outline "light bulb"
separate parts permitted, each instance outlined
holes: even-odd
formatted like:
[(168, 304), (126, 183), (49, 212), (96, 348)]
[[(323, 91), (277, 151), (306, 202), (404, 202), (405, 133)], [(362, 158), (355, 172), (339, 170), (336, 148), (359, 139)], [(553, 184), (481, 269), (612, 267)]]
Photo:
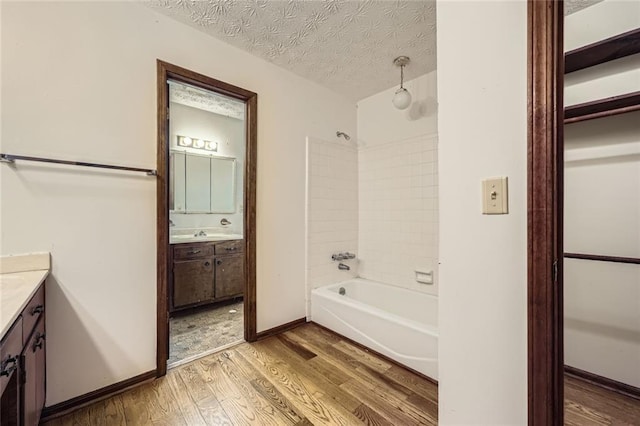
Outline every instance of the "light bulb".
[(403, 110), (409, 107), (411, 103), (412, 99), (411, 95), (406, 88), (399, 88), (395, 93), (392, 102), (394, 106), (398, 109)]

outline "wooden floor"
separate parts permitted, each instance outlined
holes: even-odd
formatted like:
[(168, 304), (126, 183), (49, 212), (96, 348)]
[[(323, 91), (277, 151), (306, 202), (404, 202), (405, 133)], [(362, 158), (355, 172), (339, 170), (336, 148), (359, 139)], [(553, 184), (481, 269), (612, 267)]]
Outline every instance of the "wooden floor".
[(640, 400), (625, 396), (592, 384), (580, 379), (565, 376), (565, 425), (576, 426), (605, 425), (629, 425), (640, 426)]
[[(64, 417), (50, 421), (47, 425), (170, 425), (327, 425), (437, 425), (438, 398), (437, 386), (348, 342), (339, 336), (313, 324), (306, 324), (286, 333), (251, 344), (245, 343), (172, 370), (163, 378), (79, 410)], [(640, 425), (640, 402), (568, 376), (565, 380), (565, 424), (573, 426), (606, 425)]]
[(151, 424), (174, 425), (326, 425), (433, 425), (437, 424), (437, 386), (402, 368), (367, 352), (336, 335), (313, 324), (306, 324), (286, 333), (251, 344), (244, 343), (224, 351), (172, 370), (163, 378), (79, 410), (64, 417), (51, 421), (46, 425), (144, 425)]

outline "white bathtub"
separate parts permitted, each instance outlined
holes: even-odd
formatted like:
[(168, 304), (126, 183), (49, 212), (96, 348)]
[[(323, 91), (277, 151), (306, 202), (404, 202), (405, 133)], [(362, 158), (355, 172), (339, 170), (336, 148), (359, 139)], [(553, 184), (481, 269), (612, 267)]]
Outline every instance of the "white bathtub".
[[(419, 292), (363, 279), (358, 278), (312, 290), (311, 299), (311, 320), (374, 350), (433, 379), (438, 380), (438, 331), (437, 327), (438, 305), (437, 297)], [(340, 287), (345, 289), (345, 295), (339, 295)]]

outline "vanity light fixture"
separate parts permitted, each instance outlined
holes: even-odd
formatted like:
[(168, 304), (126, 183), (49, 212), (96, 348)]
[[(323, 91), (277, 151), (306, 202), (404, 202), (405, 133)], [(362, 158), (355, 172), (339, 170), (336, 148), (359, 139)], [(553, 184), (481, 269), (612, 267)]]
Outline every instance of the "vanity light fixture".
[(178, 135), (177, 138), (177, 142), (178, 146), (183, 147), (188, 147), (206, 150), (208, 151), (217, 152), (218, 148), (218, 142), (214, 142), (201, 139), (197, 139), (189, 137)]
[(403, 71), (405, 66), (410, 62), (410, 58), (406, 56), (399, 56), (393, 60), (393, 64), (400, 67), (401, 79), (400, 88), (396, 91), (392, 101), (393, 105), (398, 109), (403, 110), (409, 107), (412, 99), (411, 95), (407, 89), (403, 87), (404, 74)]
[(191, 138), (183, 136), (177, 136), (178, 144), (180, 146), (188, 147), (192, 146), (193, 142)]

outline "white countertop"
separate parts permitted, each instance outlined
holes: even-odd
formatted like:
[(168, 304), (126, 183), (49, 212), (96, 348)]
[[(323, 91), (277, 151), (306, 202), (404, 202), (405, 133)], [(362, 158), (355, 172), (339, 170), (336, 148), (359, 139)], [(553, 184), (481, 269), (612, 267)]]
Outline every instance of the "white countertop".
[(181, 235), (170, 235), (170, 244), (194, 243), (195, 242), (209, 242), (235, 240), (239, 240), (243, 239), (243, 236), (239, 234), (211, 234), (204, 236), (195, 236), (191, 234), (183, 234)]
[(40, 285), (47, 278), (51, 266), (50, 253), (45, 252), (14, 255), (0, 256), (0, 339), (2, 339), (36, 292)]
[(20, 272), (0, 274), (0, 338), (2, 338), (34, 295), (41, 284), (49, 274), (49, 270), (38, 270), (34, 271)]

